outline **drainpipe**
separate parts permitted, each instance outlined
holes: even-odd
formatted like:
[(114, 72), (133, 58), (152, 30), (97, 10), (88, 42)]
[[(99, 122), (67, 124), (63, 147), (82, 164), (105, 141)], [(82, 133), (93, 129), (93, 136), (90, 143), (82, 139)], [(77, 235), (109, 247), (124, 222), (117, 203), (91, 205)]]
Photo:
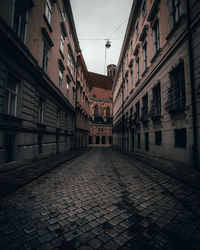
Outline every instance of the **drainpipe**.
[(197, 125), (197, 120), (196, 101), (195, 89), (194, 74), (194, 65), (193, 60), (194, 62), (193, 51), (192, 37), (191, 24), (191, 18), (190, 11), (189, 0), (186, 0), (187, 15), (187, 19), (188, 37), (188, 41), (189, 59), (190, 73), (191, 89), (192, 107), (192, 112), (193, 130), (193, 166), (196, 167), (200, 167), (199, 164), (198, 145), (198, 139), (197, 134), (198, 136)]

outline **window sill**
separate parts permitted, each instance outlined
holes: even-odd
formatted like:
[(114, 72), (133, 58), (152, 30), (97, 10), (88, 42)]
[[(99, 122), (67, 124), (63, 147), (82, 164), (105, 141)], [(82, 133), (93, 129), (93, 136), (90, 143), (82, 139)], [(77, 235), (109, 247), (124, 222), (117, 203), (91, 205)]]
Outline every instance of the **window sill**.
[(181, 24), (185, 17), (185, 15), (182, 15), (173, 27), (169, 33), (166, 38), (166, 40), (168, 40), (172, 37), (175, 32), (175, 30), (176, 32), (178, 28)]
[(45, 22), (47, 25), (50, 32), (51, 34), (52, 32), (53, 31), (51, 26), (48, 21), (44, 13), (43, 15), (43, 19), (44, 17)]
[(150, 62), (151, 63), (153, 63), (160, 54), (161, 50), (161, 49), (162, 48), (158, 49), (153, 57)]

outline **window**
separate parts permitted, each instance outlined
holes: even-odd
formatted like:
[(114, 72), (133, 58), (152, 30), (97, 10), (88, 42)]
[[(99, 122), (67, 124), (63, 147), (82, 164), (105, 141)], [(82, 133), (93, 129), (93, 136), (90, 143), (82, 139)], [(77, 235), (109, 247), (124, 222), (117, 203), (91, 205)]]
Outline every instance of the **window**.
[(15, 136), (13, 135), (5, 135), (5, 154), (6, 162), (9, 162), (14, 160), (14, 156), (15, 144)]
[(152, 91), (153, 97), (151, 104), (151, 109), (150, 114), (152, 118), (159, 117), (161, 114), (161, 96), (160, 87), (160, 83), (158, 83), (153, 89)]
[(95, 105), (94, 110), (94, 116), (98, 116), (98, 107), (99, 106)]
[(60, 50), (63, 54), (64, 50), (64, 40), (65, 42), (63, 34), (61, 31), (60, 45)]
[(50, 0), (46, 0), (45, 3), (45, 15), (47, 19), (49, 24), (51, 24), (52, 9), (51, 3)]
[(184, 66), (183, 62), (182, 61), (181, 63), (174, 68), (170, 73), (170, 80), (171, 84), (169, 89), (168, 98), (166, 105), (166, 109), (169, 113), (174, 111), (178, 111), (184, 109), (186, 101), (185, 88)]
[(144, 70), (148, 69), (147, 68), (147, 43), (145, 43), (143, 47), (143, 56), (144, 66)]
[(39, 114), (38, 122), (42, 124), (44, 123), (44, 110), (45, 104), (44, 99), (40, 98), (39, 99), (39, 103), (38, 116)]
[(134, 119), (136, 124), (139, 124), (140, 118), (140, 104), (138, 101), (135, 106), (135, 110), (136, 110), (134, 115)]
[(43, 42), (43, 53), (42, 66), (43, 70), (47, 73), (48, 67), (48, 63), (49, 59), (48, 56), (50, 48), (49, 47), (46, 41), (44, 39)]
[(146, 0), (145, 0), (142, 7), (142, 12), (143, 20), (145, 18), (146, 14)]
[(140, 148), (140, 135), (139, 133), (137, 137), (138, 137), (137, 140), (138, 138), (137, 142), (137, 146), (139, 150)]
[(26, 4), (22, 4), (21, 1), (17, 0), (15, 3), (14, 17), (13, 28), (14, 32), (17, 34), (21, 41), (25, 42), (25, 35), (27, 23), (27, 18), (28, 14), (27, 9), (25, 5)]
[(152, 29), (153, 29), (153, 36), (154, 54), (156, 54), (156, 53), (160, 48), (160, 36), (159, 27), (159, 23), (158, 18), (155, 22), (155, 23)]
[(186, 148), (187, 141), (186, 134), (186, 128), (181, 128), (183, 129), (174, 129), (174, 133), (175, 147), (178, 148)]
[(58, 129), (60, 126), (60, 110), (57, 110), (57, 121), (56, 119), (57, 123), (56, 125)]
[(8, 73), (7, 78), (6, 96), (6, 110), (7, 114), (14, 116), (16, 116), (17, 102), (17, 98), (18, 90), (19, 80), (15, 77), (12, 74)]
[(162, 132), (160, 131), (156, 131), (155, 134), (155, 145), (161, 145), (162, 143)]
[(140, 71), (139, 62), (139, 58), (137, 58), (136, 62), (137, 76), (137, 81), (139, 81), (140, 77)]
[(42, 153), (42, 136), (38, 136), (38, 153)]
[(173, 25), (175, 25), (179, 19), (181, 15), (181, 0), (172, 0), (172, 11), (173, 21)]
[(131, 91), (133, 88), (133, 71), (131, 71)]
[(145, 134), (145, 150), (148, 151), (149, 149), (149, 134), (147, 131)]
[(67, 66), (72, 76), (74, 76), (75, 71), (73, 70), (75, 70), (74, 65), (72, 61), (71, 56), (68, 54)]
[(110, 116), (110, 107), (107, 107), (106, 110), (106, 116)]
[(62, 80), (63, 74), (61, 70), (59, 68), (59, 87), (61, 90), (62, 86)]
[(143, 103), (142, 112), (141, 119), (143, 122), (148, 120), (148, 94), (146, 94), (142, 99)]

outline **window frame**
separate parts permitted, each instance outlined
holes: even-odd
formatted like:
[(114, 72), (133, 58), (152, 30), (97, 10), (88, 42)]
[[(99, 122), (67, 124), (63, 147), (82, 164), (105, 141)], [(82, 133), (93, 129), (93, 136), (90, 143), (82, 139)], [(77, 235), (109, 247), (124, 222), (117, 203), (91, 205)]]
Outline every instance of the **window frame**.
[[(17, 112), (18, 91), (20, 80), (12, 74), (9, 72), (7, 72), (6, 85), (6, 108), (7, 106), (6, 114), (10, 115), (11, 116), (15, 116), (16, 118)], [(15, 91), (10, 88), (9, 88), (8, 84), (9, 76), (10, 76), (16, 80), (15, 85)], [(12, 96), (14, 96), (14, 108), (12, 110), (14, 111), (11, 111), (12, 100)], [(7, 97), (8, 94), (8, 99)]]
[(44, 10), (45, 16), (49, 24), (51, 24), (52, 14), (52, 7), (51, 0), (45, 0), (45, 12)]

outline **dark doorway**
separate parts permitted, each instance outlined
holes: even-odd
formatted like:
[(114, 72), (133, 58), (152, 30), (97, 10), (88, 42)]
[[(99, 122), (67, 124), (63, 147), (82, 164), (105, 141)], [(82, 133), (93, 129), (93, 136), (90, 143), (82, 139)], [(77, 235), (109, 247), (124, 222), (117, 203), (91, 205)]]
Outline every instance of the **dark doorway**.
[(6, 135), (5, 138), (5, 144), (6, 158), (6, 162), (9, 162), (14, 160), (14, 148), (15, 136), (13, 135)]
[(41, 153), (42, 153), (42, 136), (38, 136), (38, 152)]
[(98, 135), (96, 138), (96, 144), (99, 144), (100, 143), (100, 139)]
[(59, 135), (56, 135), (56, 154), (60, 153), (59, 152)]
[(109, 144), (112, 144), (112, 137), (110, 135), (109, 140)]
[(105, 136), (102, 136), (102, 144), (105, 144)]
[(132, 137), (132, 151), (134, 151), (134, 130), (131, 131)]
[(89, 144), (92, 144), (92, 136), (89, 136)]

